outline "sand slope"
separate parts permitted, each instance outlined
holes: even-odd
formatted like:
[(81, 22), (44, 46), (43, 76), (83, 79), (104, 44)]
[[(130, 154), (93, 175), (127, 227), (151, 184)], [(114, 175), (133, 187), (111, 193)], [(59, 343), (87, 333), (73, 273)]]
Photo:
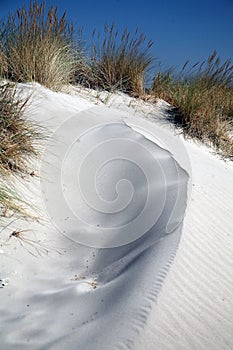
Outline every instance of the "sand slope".
[[(80, 94), (73, 90), (73, 96), (53, 93), (37, 85), (33, 87), (35, 92), (30, 109), (32, 117), (46, 125), (49, 130), (57, 132), (52, 147), (54, 152), (48, 153), (51, 167), (43, 163), (41, 176), (42, 184), (42, 196), (38, 179), (34, 179), (25, 186), (21, 182), (22, 191), (36, 206), (41, 215), (53, 216), (52, 223), (47, 220), (42, 223), (13, 222), (2, 234), (3, 242), (14, 229), (33, 229), (33, 233), (25, 233), (26, 237), (40, 239), (42, 244), (36, 249), (24, 242), (22, 247), (16, 239), (12, 239), (9, 245), (2, 245), (0, 278), (9, 278), (9, 285), (0, 290), (1, 296), (0, 312), (1, 318), (1, 349), (78, 349), (83, 350), (138, 349), (232, 349), (232, 297), (233, 279), (232, 272), (233, 262), (232, 251), (233, 241), (231, 229), (233, 220), (230, 214), (233, 202), (232, 180), (233, 166), (217, 159), (206, 148), (185, 142), (191, 163), (193, 175), (193, 186), (187, 214), (183, 225), (181, 219), (167, 230), (167, 221), (171, 217), (178, 188), (187, 190), (188, 173), (182, 169), (185, 155), (181, 149), (176, 155), (178, 163), (172, 158), (173, 131), (164, 120), (167, 106), (161, 103), (154, 108), (149, 104), (140, 103), (122, 95), (112, 95), (108, 100), (110, 110), (95, 108), (93, 102), (100, 103), (90, 95)], [(118, 137), (118, 133), (146, 148), (159, 159), (166, 178), (167, 191), (163, 209), (159, 221), (150, 227), (146, 234), (126, 245), (106, 249), (92, 248), (71, 240), (76, 239), (75, 222), (69, 219), (71, 230), (61, 235), (53, 224), (58, 222), (67, 229), (67, 219), (63, 203), (52, 198), (59, 198), (56, 180), (60, 175), (59, 166), (63, 153), (66, 166), (61, 179), (65, 181), (66, 198), (71, 204), (76, 202), (76, 189), (68, 186), (70, 177), (73, 173), (72, 162), (76, 154), (82, 154), (83, 148), (75, 148), (71, 158), (64, 156), (68, 146), (73, 145), (72, 138), (86, 125), (95, 125), (97, 117), (101, 123), (108, 121), (121, 123), (114, 126), (114, 133), (110, 133), (111, 138)], [(120, 166), (119, 176), (129, 174), (135, 182), (135, 196), (143, 199), (143, 177), (123, 162)], [(140, 208), (136, 205), (126, 216), (119, 215), (112, 218), (112, 225), (118, 225), (130, 215), (136, 216)], [(162, 142), (168, 135), (167, 150), (163, 150), (163, 143), (156, 147), (150, 138), (157, 137), (158, 126)], [(106, 135), (109, 130), (96, 128), (91, 140), (96, 144), (102, 134)], [(182, 218), (187, 198), (182, 194), (182, 204), (175, 213), (177, 218)], [(85, 224), (84, 236), (79, 232), (79, 242), (86, 235), (96, 234)], [(98, 217), (89, 210), (83, 212), (93, 224)], [(24, 93), (31, 92), (31, 84), (22, 86)], [(74, 115), (79, 124), (76, 128), (70, 121)], [(104, 216), (101, 225), (109, 223), (109, 216)], [(112, 193), (107, 181), (106, 194)], [(84, 142), (88, 148), (91, 142), (84, 138)], [(104, 173), (100, 173), (100, 190)], [(144, 130), (139, 132), (134, 129), (136, 125)], [(91, 162), (85, 174), (91, 173)], [(134, 114), (143, 114), (138, 121)], [(116, 177), (116, 168), (109, 177)], [(48, 246), (49, 254), (43, 253)], [(127, 185), (123, 190), (128, 193)], [(81, 163), (79, 157), (76, 164)]]
[(193, 189), (188, 211), (185, 218), (182, 237), (174, 264), (164, 284), (157, 303), (152, 311), (142, 334), (135, 349), (165, 349), (209, 349), (220, 349), (229, 350), (233, 348), (233, 301), (232, 297), (233, 285), (233, 236), (232, 232), (233, 224), (232, 210), (233, 206), (233, 169), (232, 164), (227, 164), (213, 156), (203, 147), (192, 144), (187, 144), (192, 164), (193, 180)]

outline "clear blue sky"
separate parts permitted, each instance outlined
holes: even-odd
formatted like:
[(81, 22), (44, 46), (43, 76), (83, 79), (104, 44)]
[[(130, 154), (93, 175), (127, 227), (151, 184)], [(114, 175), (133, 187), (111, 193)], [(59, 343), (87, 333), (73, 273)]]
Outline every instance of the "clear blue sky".
[[(66, 10), (68, 19), (74, 22), (75, 26), (83, 26), (87, 38), (90, 38), (94, 28), (101, 30), (105, 23), (110, 23), (114, 22), (119, 29), (127, 27), (131, 32), (138, 26), (140, 31), (144, 32), (148, 38), (154, 42), (152, 49), (153, 54), (165, 67), (173, 65), (180, 67), (188, 58), (193, 63), (206, 58), (216, 49), (223, 60), (230, 57), (233, 61), (233, 0), (148, 0), (141, 1), (113, 0), (98, 0), (69, 0), (65, 1), (57, 0), (52, 1), (48, 0), (46, 5), (54, 4), (58, 5), (59, 14)], [(0, 16), (1, 18), (7, 15), (9, 11), (13, 11), (24, 4), (28, 5), (30, 1), (26, 0), (0, 0)]]

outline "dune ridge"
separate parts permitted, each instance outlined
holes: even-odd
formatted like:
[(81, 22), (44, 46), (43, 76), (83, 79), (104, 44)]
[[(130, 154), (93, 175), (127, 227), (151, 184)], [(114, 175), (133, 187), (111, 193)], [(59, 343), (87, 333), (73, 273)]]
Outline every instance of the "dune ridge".
[[(54, 93), (38, 85), (26, 84), (20, 86), (25, 94), (33, 92), (31, 103), (32, 117), (57, 133), (60, 125), (72, 116), (84, 112), (85, 118), (78, 117), (82, 128), (85, 122), (91, 125), (96, 122), (96, 112), (102, 123), (109, 119), (125, 124), (125, 132), (155, 153), (161, 152), (161, 167), (170, 171), (165, 172), (167, 188), (166, 200), (159, 220), (144, 235), (128, 244), (111, 248), (89, 247), (73, 241), (66, 235), (59, 233), (51, 220), (42, 224), (36, 222), (33, 227), (37, 239), (51, 248), (49, 254), (36, 258), (14, 240), (8, 245), (3, 246), (4, 251), (1, 255), (1, 277), (9, 277), (9, 285), (1, 289), (1, 345), (4, 350), (13, 349), (71, 349), (93, 350), (124, 349), (140, 350), (197, 349), (219, 349), (230, 350), (232, 346), (231, 332), (232, 306), (231, 293), (233, 281), (231, 270), (232, 262), (231, 206), (233, 202), (233, 197), (230, 190), (233, 166), (215, 158), (206, 149), (184, 141), (190, 157), (194, 184), (189, 201), (189, 208), (183, 223), (182, 217), (173, 225), (173, 230), (166, 232), (166, 225), (175, 202), (179, 184), (187, 190), (188, 186), (188, 173), (183, 164), (184, 160), (182, 154), (172, 155), (172, 142), (166, 151), (162, 147), (154, 148), (150, 135), (156, 134), (157, 128), (172, 141), (174, 133), (165, 119), (166, 108), (163, 103), (158, 104), (154, 111), (148, 103), (129, 108), (123, 99), (130, 99), (122, 95), (114, 96), (109, 102), (110, 107), (102, 107), (99, 114), (91, 99), (76, 93), (72, 96)], [(36, 194), (38, 208), (46, 214), (46, 206), (41, 195), (37, 178), (27, 185), (29, 198), (34, 199)], [(30, 223), (14, 222), (7, 228), (3, 238), (7, 238), (12, 230), (21, 226), (31, 229)], [(132, 128), (133, 123), (144, 128), (144, 136)], [(181, 205), (181, 211), (185, 210), (188, 199), (184, 196)], [(63, 207), (56, 203), (61, 220)], [(134, 176), (139, 184), (142, 178), (140, 172)], [(50, 183), (57, 175), (56, 170), (49, 179)], [(64, 144), (69, 145), (70, 140), (68, 136)], [(54, 197), (49, 195), (43, 198), (50, 200)], [(155, 128), (146, 118), (156, 123)], [(130, 168), (126, 167), (125, 172), (130, 174)], [(121, 106), (116, 112), (116, 105)], [(144, 111), (143, 117), (138, 116)], [(62, 141), (57, 137), (56, 142)]]

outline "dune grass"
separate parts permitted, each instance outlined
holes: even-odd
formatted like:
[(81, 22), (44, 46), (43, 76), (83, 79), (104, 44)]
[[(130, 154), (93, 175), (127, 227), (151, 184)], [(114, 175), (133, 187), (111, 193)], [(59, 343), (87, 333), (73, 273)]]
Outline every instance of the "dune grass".
[(38, 154), (36, 147), (37, 141), (41, 140), (42, 136), (39, 128), (28, 121), (25, 120), (23, 114), (27, 100), (21, 100), (17, 98), (15, 85), (11, 83), (1, 83), (0, 88), (0, 133), (1, 137), (0, 148), (0, 215), (5, 215), (7, 211), (22, 212), (24, 211), (21, 206), (22, 202), (14, 189), (13, 182), (12, 180), (14, 175), (20, 176), (30, 174), (31, 172), (29, 165), (30, 160)]
[(137, 28), (134, 34), (131, 34), (126, 28), (120, 35), (120, 32), (113, 23), (111, 26), (105, 26), (103, 35), (95, 30), (93, 32), (92, 39), (91, 52), (85, 64), (79, 66), (76, 73), (77, 81), (81, 81), (91, 88), (100, 88), (106, 90), (120, 90), (126, 93), (139, 96), (144, 93), (146, 74), (152, 63), (153, 59), (149, 52), (149, 50), (153, 43), (151, 41), (147, 42), (144, 34), (139, 34)]
[[(66, 20), (66, 13), (59, 17), (57, 7), (51, 6), (47, 11), (45, 2), (39, 3), (32, 1), (28, 9), (23, 7), (8, 16), (7, 20), (0, 25), (0, 76), (16, 82), (36, 81), (47, 87), (57, 91), (67, 84), (74, 83), (91, 88), (111, 91), (120, 90), (133, 96), (144, 97), (149, 88), (145, 89), (147, 74), (152, 68), (153, 58), (149, 51), (153, 42), (147, 41), (144, 33), (140, 34), (137, 29), (133, 34), (126, 29), (120, 32), (113, 24), (105, 27), (103, 33), (94, 30), (90, 47), (82, 40), (82, 30), (77, 40), (74, 35), (74, 27)], [(190, 68), (187, 61), (180, 73), (176, 74), (171, 70), (157, 73), (148, 92), (156, 98), (162, 98), (174, 106), (176, 114), (174, 121), (180, 125), (185, 135), (211, 144), (225, 157), (233, 158), (232, 142), (233, 100), (233, 86), (232, 82), (233, 70), (230, 59), (222, 63), (215, 51), (206, 61), (196, 64)], [(17, 167), (11, 158), (13, 153), (18, 151), (15, 144), (15, 150), (11, 149), (10, 154), (5, 151), (5, 165)], [(24, 141), (19, 147), (23, 150)]]
[(10, 13), (6, 21), (1, 23), (0, 32), (0, 37), (1, 41), (0, 50), (0, 55), (1, 75), (13, 81), (20, 82), (36, 81), (51, 89), (58, 90), (65, 84), (69, 83), (72, 77), (75, 64), (75, 58), (72, 38), (73, 32), (73, 27), (66, 19), (65, 12), (60, 19), (58, 16), (58, 8), (53, 6), (46, 10), (45, 1), (40, 4), (31, 1), (29, 9), (22, 7), (14, 13)]
[(230, 60), (226, 60), (223, 64), (215, 51), (206, 61), (195, 65), (188, 69), (188, 61), (179, 74), (174, 76), (172, 70), (165, 72), (159, 72), (153, 81), (152, 92), (156, 97), (162, 98), (176, 108), (174, 121), (181, 126), (185, 135), (212, 144), (218, 152), (222, 154), (224, 157), (233, 158), (233, 140), (231, 135), (233, 119), (233, 67)]
[(146, 75), (151, 66), (153, 59), (149, 52), (152, 42), (146, 40), (145, 35), (137, 30), (132, 34), (126, 29), (122, 32), (115, 28), (114, 23), (110, 26), (106, 25), (102, 34), (94, 29), (91, 47), (87, 47), (82, 38), (82, 32), (79, 28), (78, 40), (74, 38), (74, 27), (66, 18), (66, 12), (59, 19), (58, 12), (58, 7), (51, 6), (47, 11), (45, 2), (40, 3), (32, 1), (28, 9), (24, 6), (14, 13), (10, 13), (7, 19), (0, 24), (0, 76), (15, 82), (27, 82), (36, 81), (47, 87), (57, 91), (71, 82), (78, 83), (91, 88), (109, 90), (113, 91), (117, 89), (133, 95), (139, 96), (145, 92)]
[(29, 156), (35, 156), (37, 152), (34, 146), (35, 142), (40, 138), (40, 132), (30, 123), (23, 118), (23, 113), (27, 100), (20, 100), (16, 95), (16, 87), (11, 83), (6, 83), (1, 85), (0, 86), (0, 130), (1, 134), (0, 155), (0, 169), (1, 173), (28, 173), (28, 167), (27, 167)]
[(26, 217), (27, 215), (25, 209), (25, 204), (17, 195), (16, 190), (12, 187), (11, 183), (10, 187), (3, 183), (1, 178), (0, 191), (0, 216), (3, 217), (12, 216), (12, 214), (17, 214), (21, 216)]

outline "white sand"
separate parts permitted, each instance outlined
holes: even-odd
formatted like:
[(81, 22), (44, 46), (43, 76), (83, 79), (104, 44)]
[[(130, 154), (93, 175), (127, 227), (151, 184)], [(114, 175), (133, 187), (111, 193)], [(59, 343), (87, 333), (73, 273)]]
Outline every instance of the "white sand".
[[(0, 254), (0, 277), (5, 285), (0, 289), (1, 297), (0, 309), (1, 323), (0, 349), (69, 349), (92, 350), (129, 349), (137, 350), (174, 349), (232, 349), (233, 307), (232, 295), (233, 285), (233, 244), (232, 225), (233, 187), (232, 183), (233, 165), (220, 160), (207, 149), (185, 141), (185, 148), (177, 141), (171, 126), (164, 121), (167, 105), (161, 102), (154, 107), (123, 95), (100, 95), (110, 108), (105, 107), (87, 91), (78, 92), (73, 87), (70, 92), (73, 96), (51, 92), (38, 85), (21, 85), (24, 94), (34, 90), (30, 110), (31, 117), (56, 133), (43, 158), (41, 172), (41, 187), (38, 177), (25, 184), (20, 181), (18, 186), (45, 220), (41, 223), (15, 221), (1, 233), (2, 242), (7, 239), (13, 230), (28, 229), (24, 237), (42, 241), (38, 247), (28, 241), (22, 241), (23, 247), (14, 236), (7, 244), (2, 244)], [(81, 196), (76, 187), (78, 167), (81, 163), (85, 170), (83, 180), (90, 184), (83, 194), (90, 195), (92, 204), (100, 209), (98, 199), (92, 196), (91, 183), (92, 168), (98, 166), (106, 152), (100, 152), (86, 164), (82, 162), (105, 137), (114, 141), (108, 148), (110, 158), (126, 149), (127, 156), (138, 164), (138, 168), (134, 169), (123, 161), (116, 168), (111, 162), (107, 172), (100, 172), (98, 187), (107, 197), (107, 209), (113, 200), (112, 214), (100, 215), (80, 200)], [(156, 199), (157, 216), (161, 218), (153, 225), (154, 212), (148, 204), (149, 215), (132, 225), (132, 218), (138, 218), (145, 191), (143, 176), (138, 169), (141, 165), (152, 184), (150, 191)], [(119, 196), (123, 194), (123, 202), (119, 204), (112, 196), (112, 182), (116, 184), (122, 178), (126, 178), (133, 183), (135, 200), (132, 207), (117, 208), (131, 195), (129, 183), (123, 181), (117, 189)], [(186, 148), (191, 162), (193, 187), (182, 230), (182, 215), (185, 209), (188, 176), (190, 165), (185, 150)], [(95, 124), (116, 123), (101, 129)], [(165, 178), (167, 191), (163, 198), (163, 182)], [(63, 234), (59, 233), (53, 223), (62, 228)], [(150, 177), (155, 168), (156, 182)], [(161, 168), (164, 176), (158, 181)], [(149, 166), (157, 158), (153, 169)], [(145, 149), (150, 151), (150, 155), (144, 154)], [(112, 247), (105, 249), (98, 249), (102, 246)], [(133, 141), (133, 152), (129, 150)], [(69, 203), (71, 210), (63, 203)], [(43, 254), (48, 247), (49, 253)], [(104, 233), (101, 227), (107, 227)], [(101, 210), (106, 213), (104, 205)], [(72, 142), (78, 139), (78, 144)]]

